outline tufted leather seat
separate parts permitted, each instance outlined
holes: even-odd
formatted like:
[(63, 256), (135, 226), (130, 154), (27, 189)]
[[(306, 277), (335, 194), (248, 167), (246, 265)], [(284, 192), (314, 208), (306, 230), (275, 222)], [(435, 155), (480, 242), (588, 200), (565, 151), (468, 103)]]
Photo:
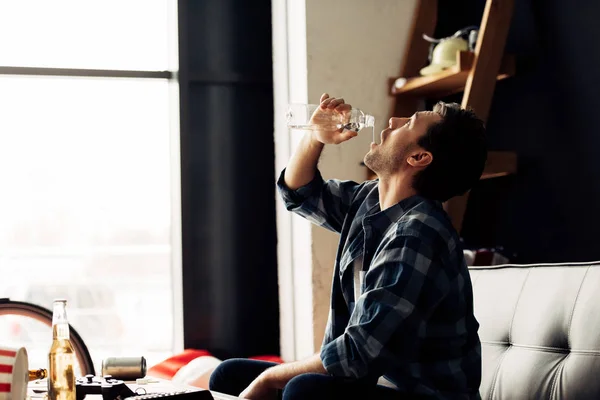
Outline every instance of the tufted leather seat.
[(584, 263), (526, 265), (505, 265), (489, 267), (470, 267), (474, 294), (475, 314), (480, 324), (480, 336), (482, 344), (482, 381), (480, 389), (482, 399), (574, 399), (579, 400), (600, 399), (600, 262)]

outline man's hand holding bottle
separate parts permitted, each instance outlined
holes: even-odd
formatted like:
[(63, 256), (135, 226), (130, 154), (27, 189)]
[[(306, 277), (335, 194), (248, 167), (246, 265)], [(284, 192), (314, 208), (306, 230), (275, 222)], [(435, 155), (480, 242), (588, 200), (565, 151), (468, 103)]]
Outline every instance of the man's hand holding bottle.
[(343, 126), (350, 118), (352, 107), (350, 104), (346, 104), (343, 98), (338, 98), (330, 97), (326, 92), (321, 96), (319, 107), (316, 109), (311, 118), (311, 125), (318, 127), (312, 131), (312, 136), (314, 140), (324, 144), (339, 144), (357, 136), (358, 132), (351, 130), (345, 130)]

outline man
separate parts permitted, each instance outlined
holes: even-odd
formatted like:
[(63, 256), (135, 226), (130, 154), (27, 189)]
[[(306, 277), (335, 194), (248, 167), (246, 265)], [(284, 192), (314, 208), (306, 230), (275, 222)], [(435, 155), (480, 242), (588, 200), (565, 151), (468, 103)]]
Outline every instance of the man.
[[(388, 127), (382, 131), (380, 144), (373, 143), (364, 159), (365, 164), (378, 175), (378, 180), (358, 184), (350, 181), (323, 180), (317, 168), (318, 160), (324, 145), (341, 143), (356, 136), (356, 132), (322, 130), (307, 132), (277, 184), (288, 209), (319, 225), (341, 234), (333, 281), (330, 315), (321, 352), (306, 360), (282, 365), (246, 360), (230, 360), (223, 363), (211, 376), (211, 389), (255, 400), (275, 398), (278, 389), (283, 390), (283, 399), (477, 399), (481, 375), (481, 347), (477, 332), (479, 326), (473, 314), (472, 286), (459, 239), (441, 203), (470, 189), (480, 177), (487, 157), (484, 124), (471, 111), (463, 110), (456, 104), (438, 103), (432, 111), (415, 113), (411, 118), (391, 118)], [(347, 113), (351, 106), (324, 93), (312, 121), (324, 120), (333, 113)], [(394, 384), (394, 389), (376, 385), (381, 375)]]

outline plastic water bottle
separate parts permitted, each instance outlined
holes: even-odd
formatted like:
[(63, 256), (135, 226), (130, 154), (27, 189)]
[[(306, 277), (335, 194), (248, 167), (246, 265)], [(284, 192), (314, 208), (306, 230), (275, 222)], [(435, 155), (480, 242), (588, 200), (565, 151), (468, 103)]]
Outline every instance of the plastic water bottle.
[(287, 125), (291, 129), (314, 130), (337, 130), (341, 129), (355, 131), (368, 127), (374, 128), (375, 120), (373, 116), (365, 113), (359, 109), (354, 108), (345, 112), (339, 112), (335, 110), (320, 110), (318, 104), (290, 104), (286, 113)]

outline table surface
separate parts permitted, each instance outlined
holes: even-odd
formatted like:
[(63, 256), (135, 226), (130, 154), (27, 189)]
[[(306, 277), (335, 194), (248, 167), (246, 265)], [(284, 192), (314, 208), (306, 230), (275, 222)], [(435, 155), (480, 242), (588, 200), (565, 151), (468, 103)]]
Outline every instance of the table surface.
[[(198, 391), (203, 389), (196, 387), (179, 384), (176, 384), (168, 380), (148, 377), (148, 378), (154, 380), (150, 383), (139, 385), (134, 382), (126, 381), (127, 386), (134, 392), (139, 388), (145, 389), (147, 393), (173, 392), (187, 390)], [(29, 383), (28, 388), (28, 397), (32, 400), (44, 399), (47, 393), (37, 393), (33, 390), (47, 390), (47, 381), (45, 380), (36, 380)], [(211, 392), (215, 400), (236, 400), (240, 398), (212, 391)], [(101, 399), (101, 395), (88, 395), (85, 399)]]

